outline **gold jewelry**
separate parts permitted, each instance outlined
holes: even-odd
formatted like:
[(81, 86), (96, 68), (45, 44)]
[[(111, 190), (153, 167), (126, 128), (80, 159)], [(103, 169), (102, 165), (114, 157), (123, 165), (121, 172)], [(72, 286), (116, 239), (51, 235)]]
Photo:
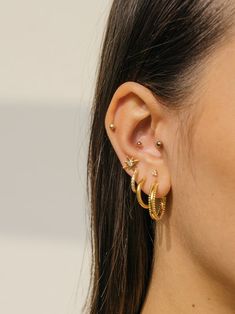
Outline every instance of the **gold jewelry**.
[[(158, 147), (162, 147), (163, 144), (162, 143), (160, 140), (158, 140), (155, 145)], [(141, 147), (142, 146), (142, 142), (140, 140), (137, 142), (137, 146)]]
[(138, 170), (136, 169), (135, 169), (133, 174), (131, 178), (131, 188), (134, 193), (136, 193), (136, 189), (135, 184), (136, 178), (138, 174)]
[(140, 147), (142, 146), (142, 142), (140, 140), (137, 142), (137, 146)]
[(158, 186), (158, 182), (153, 183), (150, 189), (150, 192), (148, 198), (148, 204), (145, 204), (143, 201), (141, 194), (141, 189), (145, 179), (142, 179), (137, 186), (136, 192), (137, 196), (137, 199), (140, 205), (144, 208), (149, 210), (150, 217), (154, 220), (159, 221), (162, 217), (165, 211), (166, 203), (166, 197), (163, 197), (159, 199), (159, 203), (157, 207), (156, 206), (156, 197)]
[(127, 156), (127, 161), (126, 159), (125, 164), (127, 165), (123, 166), (123, 169), (133, 170), (133, 168), (135, 168), (137, 163), (140, 161), (138, 159), (134, 159), (134, 157), (131, 157)]
[(112, 122), (109, 126), (109, 127), (111, 130), (115, 130), (116, 127), (115, 127), (113, 123)]
[(163, 144), (162, 143), (159, 139), (156, 143), (157, 148), (158, 147), (162, 147)]
[(154, 176), (158, 176), (158, 171), (156, 169), (152, 171), (152, 175)]
[(156, 196), (158, 188), (158, 183), (156, 182), (154, 183), (153, 183), (150, 189), (150, 192), (148, 200), (149, 208), (149, 213), (151, 218), (157, 221), (159, 221), (162, 217), (165, 211), (166, 203), (166, 197), (161, 198), (159, 202), (158, 208), (156, 210)]
[[(134, 159), (133, 155), (132, 157), (127, 156), (127, 160), (125, 161), (126, 165), (122, 167), (124, 168), (123, 169), (133, 170), (133, 174), (131, 178), (131, 188), (134, 193), (136, 193), (137, 200), (140, 205), (144, 208), (149, 210), (150, 217), (154, 220), (159, 221), (162, 217), (164, 214), (166, 206), (166, 197), (163, 197), (159, 199), (159, 203), (157, 207), (156, 204), (156, 196), (158, 188), (158, 182), (154, 182), (151, 186), (149, 195), (148, 196), (148, 204), (145, 204), (142, 198), (141, 191), (142, 193), (142, 187), (145, 181), (145, 178), (141, 179), (137, 186), (137, 188), (135, 184), (138, 173), (138, 168), (137, 170), (136, 165), (139, 161), (138, 159)], [(156, 168), (152, 172), (153, 176), (158, 176), (158, 172)]]
[(143, 199), (142, 201), (141, 190), (142, 186), (145, 180), (146, 179), (141, 179), (141, 180), (137, 186), (137, 192), (136, 190), (137, 198), (137, 199), (140, 205), (144, 208), (148, 209), (149, 207), (149, 205), (144, 203)]

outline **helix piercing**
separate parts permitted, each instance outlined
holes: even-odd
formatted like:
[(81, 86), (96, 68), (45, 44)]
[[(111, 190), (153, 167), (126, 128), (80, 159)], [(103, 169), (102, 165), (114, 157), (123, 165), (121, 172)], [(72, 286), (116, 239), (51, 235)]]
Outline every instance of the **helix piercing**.
[(115, 127), (113, 123), (112, 122), (109, 126), (109, 127), (112, 131), (115, 130), (116, 127)]

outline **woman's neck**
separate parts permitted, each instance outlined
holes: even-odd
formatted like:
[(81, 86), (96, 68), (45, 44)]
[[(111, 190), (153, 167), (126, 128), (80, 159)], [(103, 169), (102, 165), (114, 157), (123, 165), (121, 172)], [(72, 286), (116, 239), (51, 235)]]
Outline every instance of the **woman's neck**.
[(211, 271), (211, 265), (204, 265), (195, 253), (190, 250), (188, 243), (177, 237), (177, 234), (173, 234), (169, 227), (158, 222), (155, 250), (155, 260), (150, 284), (143, 308), (140, 314), (189, 314), (193, 313), (222, 314), (222, 313), (231, 314), (235, 314), (235, 303), (234, 296), (229, 292), (235, 290), (229, 288), (228, 283), (224, 281)]

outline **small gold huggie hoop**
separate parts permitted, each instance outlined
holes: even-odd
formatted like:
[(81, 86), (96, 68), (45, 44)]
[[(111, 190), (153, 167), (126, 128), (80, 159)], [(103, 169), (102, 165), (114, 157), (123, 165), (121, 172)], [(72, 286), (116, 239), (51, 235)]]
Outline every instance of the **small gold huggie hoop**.
[(138, 170), (135, 168), (134, 172), (131, 178), (131, 188), (134, 193), (136, 193), (136, 189), (135, 184), (136, 178), (138, 174)]
[(146, 179), (141, 179), (141, 180), (137, 186), (136, 195), (137, 193), (137, 199), (140, 205), (144, 208), (148, 209), (149, 207), (149, 205), (144, 203), (142, 199), (141, 192), (141, 188), (145, 180)]

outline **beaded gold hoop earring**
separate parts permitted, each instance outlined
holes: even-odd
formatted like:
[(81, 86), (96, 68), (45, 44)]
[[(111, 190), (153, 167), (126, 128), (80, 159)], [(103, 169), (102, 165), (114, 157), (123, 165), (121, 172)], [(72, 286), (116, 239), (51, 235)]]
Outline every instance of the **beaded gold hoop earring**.
[(158, 183), (156, 182), (154, 183), (153, 183), (151, 187), (149, 196), (148, 200), (149, 208), (149, 213), (152, 219), (159, 221), (162, 217), (165, 211), (166, 203), (166, 197), (162, 197), (159, 201), (158, 207), (156, 207), (156, 196), (158, 188)]
[(141, 193), (141, 189), (145, 179), (142, 179), (139, 183), (137, 187), (136, 193), (137, 195), (137, 199), (140, 205), (144, 208), (149, 210), (150, 217), (154, 220), (158, 221), (161, 220), (162, 216), (164, 215), (166, 204), (166, 197), (163, 197), (159, 199), (159, 203), (157, 207), (156, 202), (157, 199), (156, 197), (158, 186), (158, 182), (153, 183), (150, 189), (150, 192), (148, 198), (148, 204), (145, 204), (142, 198)]
[(136, 193), (136, 189), (135, 184), (138, 173), (138, 170), (135, 168), (134, 172), (131, 178), (131, 188), (134, 193)]

